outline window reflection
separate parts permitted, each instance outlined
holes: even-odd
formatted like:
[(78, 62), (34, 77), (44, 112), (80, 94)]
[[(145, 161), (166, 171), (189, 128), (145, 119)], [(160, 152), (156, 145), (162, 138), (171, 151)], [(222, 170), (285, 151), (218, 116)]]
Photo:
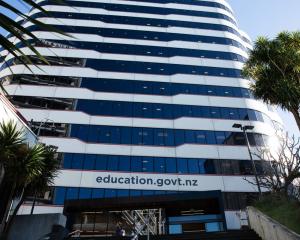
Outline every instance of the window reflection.
[[(196, 11), (184, 9), (178, 9), (166, 8), (143, 6), (128, 5), (124, 4), (120, 5), (105, 3), (89, 2), (85, 2), (69, 1), (67, 6), (71, 6), (82, 7), (97, 8), (101, 8), (112, 11), (138, 12), (141, 13), (151, 13), (164, 15), (171, 14), (187, 15), (203, 17), (209, 17), (220, 18), (225, 19), (232, 22), (232, 23), (236, 24), (234, 20), (227, 15), (213, 12)], [(220, 8), (232, 13), (230, 9), (222, 4), (213, 2), (205, 1), (201, 2), (191, 1), (156, 1), (158, 0), (147, 1), (143, 0), (142, 2), (167, 3), (179, 3), (183, 4), (203, 6)], [(44, 0), (46, 1), (42, 1), (41, 5), (51, 5), (56, 3)], [(151, 25), (151, 20), (147, 20), (148, 24)], [(74, 13), (68, 13), (71, 18)], [(117, 19), (117, 16), (112, 16), (113, 19)], [(92, 17), (88, 15), (87, 17)], [(103, 16), (100, 17), (103, 19)]]
[[(62, 159), (62, 168), (67, 169), (99, 170), (102, 171), (106, 170), (110, 171), (133, 172), (144, 172), (167, 173), (177, 173), (200, 174), (217, 174), (240, 175), (249, 175), (253, 174), (251, 162), (247, 160), (237, 160), (215, 159), (180, 158), (153, 157), (131, 156), (104, 155), (86, 154), (75, 154), (64, 153)], [(263, 169), (261, 165), (265, 162), (257, 162), (257, 171), (262, 173)], [(81, 159), (81, 164), (78, 164), (78, 159)]]
[[(70, 133), (70, 137), (77, 138), (86, 142), (91, 142), (87, 139), (96, 139), (96, 137), (91, 138), (86, 136), (93, 135), (99, 135), (97, 143), (124, 144), (159, 146), (178, 146), (184, 144), (215, 144), (238, 145), (245, 145), (246, 143), (243, 133), (239, 132), (212, 131), (196, 130), (165, 129), (153, 128), (120, 127), (107, 126), (83, 125), (85, 128), (84, 134), (80, 131), (82, 125), (73, 124)], [(248, 133), (250, 145), (257, 146), (262, 146), (266, 140), (263, 138), (261, 134), (253, 133)], [(78, 159), (78, 164), (81, 164), (82, 159)], [(125, 132), (125, 136), (121, 135)]]

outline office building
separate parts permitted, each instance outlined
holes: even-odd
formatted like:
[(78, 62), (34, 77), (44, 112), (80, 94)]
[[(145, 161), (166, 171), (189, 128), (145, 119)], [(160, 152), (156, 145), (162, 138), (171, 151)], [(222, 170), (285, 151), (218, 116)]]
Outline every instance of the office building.
[[(238, 28), (232, 9), (225, 0), (66, 0), (64, 6), (47, 0), (38, 3), (51, 13), (47, 16), (36, 10), (30, 11), (31, 16), (61, 29), (72, 36), (64, 36), (45, 31), (29, 23), (23, 24), (40, 38), (41, 42), (32, 42), (41, 54), (46, 57), (50, 65), (45, 64), (24, 47), (24, 51), (35, 65), (30, 71), (9, 54), (0, 74), (9, 83), (6, 87), (18, 109), (35, 128), (44, 123), (40, 133), (43, 142), (57, 146), (61, 156), (62, 169), (51, 194), (52, 205), (40, 205), (35, 208), (35, 213), (64, 212), (68, 216), (69, 228), (82, 230), (84, 234), (113, 234), (118, 221), (126, 221), (125, 225), (138, 214), (150, 213), (159, 220), (153, 233), (181, 233), (203, 231), (218, 231), (241, 228), (241, 211), (257, 194), (257, 187), (247, 182), (245, 178), (253, 179), (253, 169), (242, 130), (231, 127), (235, 123), (254, 126), (247, 134), (252, 148), (268, 145), (274, 133), (274, 126), (282, 122), (273, 108), (254, 99), (249, 90), (250, 80), (242, 77), (241, 70), (251, 48), (251, 42), (248, 36)], [(257, 161), (257, 171), (262, 164)], [(26, 205), (22, 209), (26, 214)]]

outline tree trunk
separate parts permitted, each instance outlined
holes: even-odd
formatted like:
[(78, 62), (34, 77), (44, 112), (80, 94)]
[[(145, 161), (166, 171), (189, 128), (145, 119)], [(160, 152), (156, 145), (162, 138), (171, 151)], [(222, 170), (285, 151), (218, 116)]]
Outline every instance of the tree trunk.
[(0, 208), (0, 236), (4, 228), (7, 216), (7, 215), (9, 212), (10, 205), (14, 195), (15, 189), (15, 184), (11, 185), (11, 183), (4, 180), (0, 190), (1, 201)]
[(34, 209), (36, 202), (37, 197), (37, 193), (35, 190), (34, 197), (32, 204), (30, 215), (32, 215), (34, 211)]
[(293, 115), (297, 124), (299, 130), (300, 132), (300, 118), (299, 109), (298, 108), (296, 109), (291, 110), (291, 112)]
[(4, 229), (3, 233), (4, 237), (4, 239), (7, 239), (8, 235), (12, 225), (13, 221), (15, 218), (21, 206), (24, 201), (26, 194), (25, 196), (24, 190), (22, 194), (19, 202), (15, 208), (12, 215), (11, 216), (6, 223)]

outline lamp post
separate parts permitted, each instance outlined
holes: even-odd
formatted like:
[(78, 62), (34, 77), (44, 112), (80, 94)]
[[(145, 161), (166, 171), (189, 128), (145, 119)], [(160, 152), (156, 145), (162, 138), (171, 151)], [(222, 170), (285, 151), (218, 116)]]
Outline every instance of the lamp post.
[(254, 126), (248, 125), (244, 125), (237, 123), (236, 123), (231, 127), (241, 129), (243, 131), (247, 146), (250, 158), (252, 165), (253, 170), (255, 177), (258, 190), (259, 194), (259, 196), (260, 198), (262, 194), (260, 184), (258, 178), (258, 176), (256, 168), (255, 163), (252, 156), (250, 145), (247, 133), (246, 131), (249, 130), (253, 130), (254, 128)]

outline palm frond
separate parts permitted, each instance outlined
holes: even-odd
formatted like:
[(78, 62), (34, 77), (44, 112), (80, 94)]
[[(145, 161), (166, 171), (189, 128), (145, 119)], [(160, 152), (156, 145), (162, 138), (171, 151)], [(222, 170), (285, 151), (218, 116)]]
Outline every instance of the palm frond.
[[(16, 22), (9, 18), (6, 14), (0, 13), (0, 26), (5, 30), (12, 36), (16, 37), (22, 44), (24, 46), (28, 47), (40, 60), (46, 64), (49, 64), (47, 60), (39, 53), (29, 40), (32, 39), (36, 42), (40, 41), (34, 34), (21, 25), (26, 22), (30, 22), (41, 29), (51, 32), (53, 32), (70, 37), (72, 36), (66, 33), (65, 33), (59, 29), (35, 19), (30, 16), (25, 14), (15, 7), (13, 3), (8, 3), (2, 0), (0, 0), (0, 5), (6, 12), (10, 12), (22, 18), (22, 21)], [(0, 35), (0, 45), (3, 49), (8, 51), (8, 53), (12, 54), (14, 58), (19, 60), (24, 66), (32, 72), (29, 65), (32, 65), (30, 60), (18, 46), (2, 35)], [(50, 15), (43, 7), (36, 3), (32, 0), (20, 0), (18, 1), (28, 6), (33, 9), (36, 9), (48, 16)], [(59, 4), (64, 4), (64, 0), (52, 0)]]
[(10, 121), (6, 123), (3, 123), (5, 122), (0, 123), (0, 152), (8, 148), (14, 148), (24, 143), (24, 135), (22, 130), (18, 130), (17, 127), (16, 123), (12, 122), (14, 121)]

